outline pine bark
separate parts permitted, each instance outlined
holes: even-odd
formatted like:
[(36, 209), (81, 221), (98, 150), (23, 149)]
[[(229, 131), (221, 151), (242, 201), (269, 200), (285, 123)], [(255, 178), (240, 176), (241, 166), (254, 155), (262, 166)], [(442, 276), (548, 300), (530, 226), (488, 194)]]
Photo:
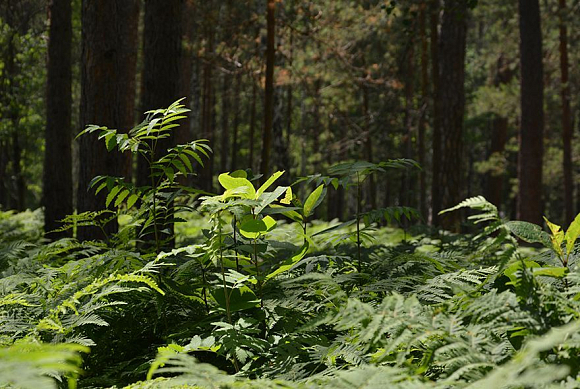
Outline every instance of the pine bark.
[(573, 199), (573, 179), (572, 174), (573, 170), (572, 157), (572, 143), (573, 133), (571, 116), (570, 97), (569, 74), (568, 47), (568, 39), (567, 26), (565, 21), (565, 17), (567, 10), (566, 0), (559, 0), (559, 41), (560, 63), (560, 70), (562, 115), (562, 124), (563, 158), (564, 186), (565, 225), (570, 224), (574, 218)]
[(433, 89), (432, 113), (433, 119), (432, 158), (432, 176), (431, 199), (431, 225), (439, 225), (439, 217), (438, 212), (442, 210), (440, 179), (441, 173), (441, 164), (442, 142), (439, 101), (440, 101), (439, 60), (439, 15), (440, 9), (439, 0), (433, 0), (431, 4), (430, 21), (430, 41), (431, 63), (431, 73)]
[(45, 137), (45, 149), (43, 179), (43, 201), (45, 220), (44, 229), (48, 237), (55, 239), (72, 235), (68, 232), (50, 232), (61, 226), (60, 220), (73, 212), (72, 194), (72, 166), (71, 143), (71, 114), (72, 94), (71, 90), (72, 68), (71, 56), (72, 50), (72, 11), (71, 0), (51, 0), (48, 6), (49, 31), (47, 73), (46, 100), (47, 109)]
[[(441, 31), (439, 51), (440, 67), (439, 91), (440, 119), (443, 142), (440, 183), (443, 197), (442, 205), (446, 208), (454, 206), (462, 200), (463, 174), (463, 153), (464, 141), (463, 126), (465, 102), (465, 93), (464, 89), (467, 18), (467, 6), (465, 0), (446, 0), (442, 17)], [(460, 229), (461, 216), (460, 212), (452, 212), (441, 218), (441, 226), (446, 229), (456, 231)]]
[(521, 124), (519, 141), (518, 172), (519, 188), (517, 206), (517, 219), (541, 225), (542, 221), (542, 177), (544, 116), (543, 107), (543, 76), (542, 53), (542, 42), (539, 0), (519, 0), (520, 59), (521, 81)]
[[(82, 4), (82, 59), (81, 82), (80, 123), (83, 128), (89, 124), (97, 124), (125, 131), (134, 126), (135, 77), (137, 53), (139, 0), (108, 0), (96, 1), (84, 0)], [(130, 166), (128, 158), (113, 152), (108, 153), (103, 142), (97, 139), (97, 134), (83, 135), (79, 140), (80, 160), (77, 199), (78, 212), (99, 210), (104, 208), (105, 191), (96, 196), (93, 191), (88, 189), (89, 182), (98, 175), (124, 176), (129, 178)], [(78, 232), (78, 239), (84, 240), (105, 238), (97, 228), (81, 228)], [(107, 235), (117, 230), (117, 225), (115, 221), (108, 224), (106, 228)]]

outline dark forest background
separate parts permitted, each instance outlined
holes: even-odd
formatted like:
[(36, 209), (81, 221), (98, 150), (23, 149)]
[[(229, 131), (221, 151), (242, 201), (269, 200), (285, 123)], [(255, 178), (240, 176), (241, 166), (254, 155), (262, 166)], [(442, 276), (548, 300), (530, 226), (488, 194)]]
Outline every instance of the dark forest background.
[[(182, 96), (191, 113), (165, 146), (202, 138), (210, 139), (213, 157), (190, 184), (208, 192), (218, 191), (217, 173), (249, 168), (266, 176), (277, 170), (286, 170), (285, 185), (302, 176), (319, 173), (338, 161), (361, 160), (376, 162), (392, 158), (412, 158), (422, 166), (422, 171), (392, 171), (367, 181), (365, 209), (396, 205), (412, 206), (420, 210), (427, 223), (457, 230), (462, 217), (458, 212), (440, 220), (438, 212), (470, 196), (484, 194), (506, 217), (541, 223), (542, 214), (557, 222), (569, 222), (580, 209), (578, 131), (580, 2), (571, 0), (469, 1), (455, 0), (359, 1), (325, 0), (196, 1), (192, 0), (13, 0), (0, 2), (0, 208), (18, 210), (45, 207), (46, 230), (52, 230), (66, 214), (102, 208), (104, 200), (87, 191), (88, 182), (98, 174), (131, 177), (136, 184), (148, 176), (138, 160), (121, 159), (96, 140), (96, 135), (72, 139), (90, 123), (126, 131), (142, 120), (144, 110), (166, 107)], [(317, 209), (318, 218), (342, 218), (356, 206), (354, 198), (339, 190), (328, 194), (326, 205)]]

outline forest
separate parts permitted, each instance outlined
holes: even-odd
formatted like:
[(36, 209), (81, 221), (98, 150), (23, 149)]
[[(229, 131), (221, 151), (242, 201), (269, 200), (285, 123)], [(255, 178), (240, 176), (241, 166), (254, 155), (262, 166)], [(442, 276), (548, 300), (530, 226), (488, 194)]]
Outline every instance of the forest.
[(315, 388), (441, 388), (580, 388), (580, 142), (580, 0), (0, 0), (0, 389)]

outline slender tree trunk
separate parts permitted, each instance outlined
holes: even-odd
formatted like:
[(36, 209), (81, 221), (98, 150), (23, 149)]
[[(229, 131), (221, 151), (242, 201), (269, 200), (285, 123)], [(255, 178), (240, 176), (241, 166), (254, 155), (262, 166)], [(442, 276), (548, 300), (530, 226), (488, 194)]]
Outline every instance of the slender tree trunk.
[(270, 174), (270, 158), (272, 143), (272, 132), (274, 113), (274, 81), (275, 39), (275, 22), (276, 0), (267, 0), (267, 37), (266, 60), (266, 73), (265, 84), (264, 107), (264, 125), (262, 137), (262, 147), (260, 169), (260, 173), (264, 174), (264, 179), (268, 178)]
[(419, 174), (419, 210), (422, 216), (427, 219), (428, 215), (427, 200), (427, 193), (426, 172), (427, 168), (425, 165), (425, 136), (427, 121), (426, 117), (428, 104), (428, 65), (428, 45), (426, 33), (426, 20), (427, 4), (426, 2), (421, 5), (419, 20), (419, 32), (421, 44), (421, 104), (419, 121), (418, 125), (417, 152), (417, 156), (418, 162), (422, 169)]
[(519, 190), (518, 194), (517, 215), (518, 219), (541, 225), (543, 212), (542, 193), (543, 132), (544, 123), (543, 98), (542, 39), (540, 21), (540, 10), (538, 0), (519, 0), (520, 57), (521, 81), (521, 126), (519, 142), (518, 169)]
[(252, 77), (252, 95), (250, 109), (249, 137), (249, 156), (248, 165), (253, 171), (255, 167), (255, 149), (256, 117), (257, 93), (257, 86), (256, 82)]
[(567, 27), (564, 18), (567, 11), (566, 0), (559, 0), (559, 42), (560, 62), (562, 117), (563, 160), (564, 182), (565, 226), (572, 222), (574, 215), (573, 205), (572, 148), (573, 129), (572, 126), (570, 102), (570, 88), (568, 82), (568, 73), (569, 69), (568, 58), (568, 44)]
[(241, 99), (240, 92), (242, 77), (242, 73), (238, 72), (236, 75), (236, 79), (234, 91), (234, 117), (232, 125), (232, 135), (231, 156), (230, 171), (234, 171), (238, 168), (237, 164), (238, 164), (239, 133), (240, 115), (240, 97)]
[[(462, 200), (463, 174), (463, 149), (464, 145), (463, 134), (463, 127), (465, 100), (464, 82), (465, 74), (465, 59), (467, 22), (467, 3), (463, 0), (446, 0), (442, 19), (439, 56), (440, 64), (440, 80), (439, 92), (440, 116), (443, 139), (443, 150), (441, 162), (441, 188), (443, 192), (443, 206), (447, 208), (456, 205)], [(441, 224), (445, 229), (456, 231), (460, 229), (461, 217), (460, 212), (452, 212), (441, 218)]]
[(17, 211), (25, 211), (25, 191), (26, 187), (21, 165), (22, 153), (22, 149), (20, 143), (20, 139), (18, 131), (18, 120), (13, 117), (13, 128), (16, 129), (12, 134), (12, 157), (13, 172), (15, 179), (16, 189), (16, 193), (14, 207)]
[[(183, 0), (146, 0), (145, 7), (143, 42), (144, 59), (142, 76), (141, 111), (167, 107), (179, 98), (180, 86), (179, 87), (181, 54), (181, 27)], [(139, 158), (138, 163), (137, 182), (140, 186), (150, 184), (149, 167), (144, 159)], [(156, 159), (164, 155), (175, 143), (175, 134), (173, 136), (157, 141)]]
[[(131, 128), (134, 123), (135, 75), (137, 55), (139, 0), (110, 0), (96, 1), (84, 0), (82, 4), (82, 53), (80, 123), (82, 127), (91, 124), (98, 124), (125, 131)], [(79, 187), (77, 195), (77, 206), (79, 212), (100, 210), (104, 208), (105, 190), (95, 197), (93, 190), (88, 191), (88, 184), (97, 175), (128, 176), (129, 172), (128, 159), (120, 157), (115, 153), (108, 153), (103, 142), (96, 139), (97, 134), (82, 136), (79, 140), (80, 161), (79, 172)], [(81, 228), (78, 232), (78, 238), (84, 240), (105, 238), (97, 228)], [(110, 222), (105, 229), (109, 235), (117, 230), (117, 222)]]
[[(401, 146), (403, 158), (412, 158), (413, 122), (414, 98), (414, 80), (415, 76), (414, 65), (414, 37), (411, 36), (407, 52), (405, 64), (406, 64), (404, 73), (405, 81), (405, 107), (404, 120), (405, 132)], [(414, 192), (410, 176), (411, 171), (402, 169), (401, 173), (400, 204), (406, 206), (413, 206), (412, 200)]]
[[(214, 92), (212, 78), (212, 73), (214, 53), (214, 30), (212, 24), (207, 28), (206, 37), (206, 56), (203, 67), (203, 89), (202, 112), (201, 116), (202, 122), (201, 126), (204, 138), (209, 140), (211, 147), (215, 148), (214, 139), (215, 137), (213, 124), (214, 108)], [(212, 191), (212, 180), (214, 156), (212, 152), (209, 159), (201, 170), (200, 175), (202, 188), (207, 191)]]
[(221, 112), (222, 126), (220, 148), (220, 172), (227, 172), (227, 160), (229, 155), (230, 129), (230, 122), (229, 118), (230, 104), (229, 87), (230, 89), (231, 78), (228, 74), (224, 73), (223, 77), (222, 94), (221, 99), (222, 105)]
[(439, 225), (439, 219), (438, 212), (442, 211), (441, 185), (441, 165), (442, 141), (440, 113), (439, 103), (440, 99), (439, 52), (439, 38), (438, 34), (440, 5), (438, 0), (432, 0), (430, 18), (430, 40), (431, 62), (431, 73), (433, 89), (432, 115), (433, 117), (432, 160), (432, 176), (431, 199), (431, 225)]
[(71, 90), (72, 68), (71, 56), (72, 50), (72, 13), (71, 0), (51, 0), (48, 9), (49, 28), (46, 99), (47, 109), (45, 139), (45, 149), (43, 179), (43, 197), (42, 201), (45, 211), (45, 222), (44, 229), (48, 236), (53, 239), (70, 236), (70, 232), (50, 232), (61, 226), (60, 220), (73, 212), (72, 193), (71, 119), (72, 94)]

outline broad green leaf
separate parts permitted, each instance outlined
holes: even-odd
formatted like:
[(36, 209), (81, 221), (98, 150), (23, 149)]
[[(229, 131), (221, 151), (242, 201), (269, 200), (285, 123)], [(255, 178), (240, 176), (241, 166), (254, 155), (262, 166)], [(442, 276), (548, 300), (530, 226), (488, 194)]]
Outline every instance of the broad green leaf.
[(305, 242), (300, 251), (293, 256), (282, 263), (277, 269), (265, 276), (265, 282), (289, 270), (299, 261), (305, 256), (308, 251), (309, 247), (308, 241)]
[(575, 242), (580, 234), (580, 214), (578, 214), (574, 220), (570, 225), (567, 230), (565, 235), (567, 256), (570, 254), (574, 246)]
[(272, 230), (276, 226), (276, 222), (271, 216), (266, 216), (262, 219), (254, 219), (250, 217), (247, 220), (243, 221), (240, 227), (240, 233), (245, 237), (249, 239), (256, 239), (261, 235)]
[(256, 199), (260, 197), (280, 176), (285, 172), (283, 171), (277, 171), (259, 188), (256, 194)]
[(324, 185), (320, 185), (309, 195), (304, 204), (303, 213), (304, 217), (309, 217), (312, 213), (315, 208), (321, 203), (324, 197), (322, 193), (326, 191)]
[(250, 199), (254, 199), (256, 193), (254, 188), (250, 181), (245, 178), (239, 178), (230, 176), (228, 173), (223, 173), (218, 176), (218, 180), (222, 186), (227, 190), (236, 191), (240, 197)]
[(542, 267), (540, 268), (534, 268), (533, 270), (533, 274), (537, 276), (547, 276), (557, 278), (564, 278), (568, 273), (569, 269), (566, 267)]
[(553, 250), (561, 257), (563, 256), (562, 248), (562, 244), (564, 240), (564, 233), (559, 225), (552, 223), (544, 216), (544, 219), (548, 226), (552, 234), (551, 238), (552, 246)]
[(528, 222), (520, 221), (510, 221), (504, 225), (515, 235), (526, 242), (531, 243), (540, 243), (547, 248), (552, 248), (552, 244), (550, 236), (538, 226), (534, 224)]
[(267, 192), (262, 194), (258, 199), (260, 200), (260, 204), (255, 209), (255, 213), (258, 214), (262, 212), (262, 210), (275, 201), (286, 191), (286, 187), (278, 187), (272, 192)]
[(230, 173), (230, 176), (236, 178), (243, 178), (247, 179), (247, 172), (244, 170), (237, 170), (235, 171)]
[[(229, 288), (226, 289), (229, 296), (230, 307), (229, 305), (230, 312), (235, 312), (256, 307), (259, 306), (259, 300), (252, 290), (247, 285), (242, 285), (241, 287), (233, 289)], [(212, 296), (221, 308), (225, 310), (226, 308), (226, 299), (224, 294), (224, 290), (221, 286), (210, 291)]]

